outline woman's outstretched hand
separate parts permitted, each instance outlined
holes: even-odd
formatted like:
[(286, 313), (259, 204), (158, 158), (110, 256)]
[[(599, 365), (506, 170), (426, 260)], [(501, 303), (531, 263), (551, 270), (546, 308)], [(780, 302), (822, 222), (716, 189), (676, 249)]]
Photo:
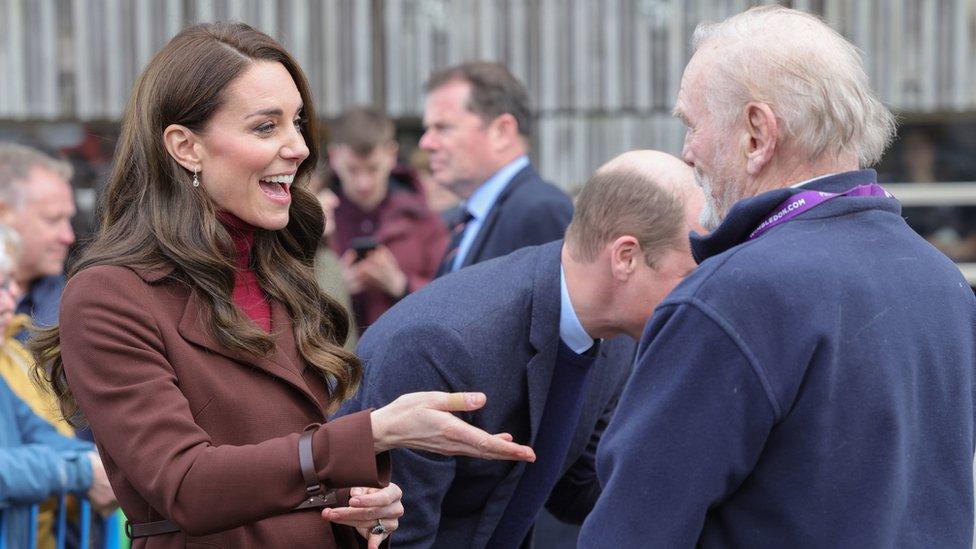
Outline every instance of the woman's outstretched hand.
[(477, 410), (486, 404), (486, 396), (482, 393), (417, 392), (403, 395), (387, 405), (372, 412), (371, 417), (375, 451), (380, 452), (395, 448), (407, 448), (449, 455), (460, 455), (479, 458), (527, 461), (534, 462), (536, 457), (532, 448), (513, 443), (513, 438), (509, 433), (490, 434), (461, 420), (450, 412)]

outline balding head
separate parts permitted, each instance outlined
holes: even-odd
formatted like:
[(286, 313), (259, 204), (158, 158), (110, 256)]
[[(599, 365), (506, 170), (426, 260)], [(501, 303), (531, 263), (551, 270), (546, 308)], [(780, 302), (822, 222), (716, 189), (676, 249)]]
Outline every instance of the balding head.
[(692, 169), (676, 157), (658, 151), (642, 150), (621, 154), (600, 167), (585, 185), (579, 194), (573, 219), (566, 233), (566, 243), (574, 259), (583, 262), (595, 260), (603, 247), (623, 235), (633, 236), (639, 242), (648, 265), (653, 267), (659, 255), (668, 249), (686, 249), (688, 230), (699, 230), (695, 222), (704, 199), (701, 190), (695, 183)]
[(568, 229), (562, 252), (562, 266), (571, 302), (584, 329), (593, 337), (611, 337), (624, 332), (637, 340), (653, 310), (664, 298), (696, 266), (690, 252), (688, 232), (698, 227), (694, 224), (704, 200), (702, 191), (695, 184), (691, 168), (673, 156), (654, 151), (632, 151), (616, 157), (597, 170), (580, 192), (572, 222)]
[(660, 151), (650, 150), (636, 150), (623, 153), (613, 158), (597, 169), (594, 175), (609, 174), (619, 175), (628, 173), (642, 176), (650, 182), (666, 189), (682, 191), (687, 190), (691, 175), (691, 169), (682, 161), (676, 157)]

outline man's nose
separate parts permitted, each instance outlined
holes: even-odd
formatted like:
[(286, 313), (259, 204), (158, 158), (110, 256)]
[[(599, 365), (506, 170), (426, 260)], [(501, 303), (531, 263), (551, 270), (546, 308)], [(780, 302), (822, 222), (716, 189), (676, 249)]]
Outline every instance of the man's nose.
[(75, 240), (75, 234), (71, 225), (71, 221), (65, 220), (59, 228), (59, 232), (58, 236), (59, 242), (65, 245), (71, 245)]
[(372, 182), (370, 176), (366, 174), (362, 174), (354, 177), (354, 184), (356, 189), (361, 192), (365, 192), (369, 190), (372, 186)]
[(695, 165), (693, 156), (688, 141), (687, 137), (686, 137), (683, 144), (682, 151), (682, 158), (690, 167), (694, 168)]
[(422, 150), (429, 151), (436, 149), (436, 138), (431, 130), (427, 129), (423, 134), (419, 142), (419, 146)]

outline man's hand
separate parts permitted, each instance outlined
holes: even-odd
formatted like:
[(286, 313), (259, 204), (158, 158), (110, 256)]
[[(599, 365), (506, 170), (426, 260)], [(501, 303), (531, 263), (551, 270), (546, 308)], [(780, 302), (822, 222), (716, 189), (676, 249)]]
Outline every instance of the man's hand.
[(95, 510), (103, 516), (109, 516), (118, 506), (114, 493), (110, 485), (104, 468), (99, 456), (96, 452), (89, 452), (89, 457), (93, 472), (92, 483), (87, 493), (87, 496)]
[(533, 462), (537, 458), (531, 448), (513, 442), (513, 438), (509, 433), (490, 434), (461, 420), (451, 413), (457, 411), (472, 411), (485, 406), (486, 396), (482, 393), (417, 392), (402, 395), (388, 405), (373, 411), (371, 417), (375, 451), (379, 452), (398, 447), (432, 452), (447, 455), (461, 455), (485, 459), (519, 460)]
[(356, 295), (360, 293), (364, 290), (364, 284), (360, 262), (356, 262), (356, 254), (354, 250), (350, 249), (343, 254), (340, 259), (344, 283), (346, 288), (351, 295)]
[(408, 285), (408, 280), (406, 275), (399, 267), (397, 260), (389, 249), (384, 246), (379, 246), (369, 253), (366, 258), (356, 264), (363, 283), (368, 286), (377, 288), (396, 299), (402, 297), (407, 293)]

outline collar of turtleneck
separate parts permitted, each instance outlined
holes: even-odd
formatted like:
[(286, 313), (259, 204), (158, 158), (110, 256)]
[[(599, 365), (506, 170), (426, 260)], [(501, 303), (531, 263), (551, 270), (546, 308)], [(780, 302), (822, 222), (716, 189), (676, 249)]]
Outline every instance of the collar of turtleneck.
[(267, 296), (259, 284), (255, 273), (251, 266), (251, 253), (256, 228), (228, 212), (218, 212), (218, 219), (228, 231), (234, 242), (236, 253), (237, 268), (235, 272), (232, 299), (241, 311), (261, 328), (267, 332), (271, 332), (271, 307)]
[(255, 227), (242, 220), (233, 214), (225, 211), (222, 211), (217, 214), (218, 219), (232, 237), (235, 247), (238, 268), (242, 270), (250, 270), (250, 254), (254, 239)]

